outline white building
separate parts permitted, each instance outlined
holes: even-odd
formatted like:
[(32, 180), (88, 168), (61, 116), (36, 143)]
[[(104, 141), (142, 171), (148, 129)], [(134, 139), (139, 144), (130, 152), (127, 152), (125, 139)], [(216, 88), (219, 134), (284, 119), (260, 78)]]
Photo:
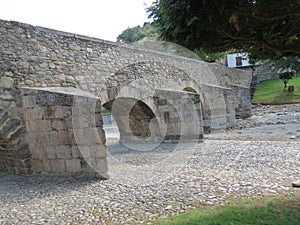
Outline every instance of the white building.
[(262, 63), (256, 63), (254, 64), (250, 62), (248, 55), (248, 53), (231, 53), (233, 54), (229, 54), (226, 56), (227, 66), (233, 68), (253, 67), (254, 66), (260, 65)]

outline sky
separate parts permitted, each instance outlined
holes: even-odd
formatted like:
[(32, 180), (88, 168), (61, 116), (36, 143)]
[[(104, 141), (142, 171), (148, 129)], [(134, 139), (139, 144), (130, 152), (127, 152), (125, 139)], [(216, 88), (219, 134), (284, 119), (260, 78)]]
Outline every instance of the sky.
[(58, 30), (94, 37), (110, 41), (116, 41), (117, 36), (124, 30), (129, 27), (133, 27), (139, 25), (143, 25), (143, 23), (149, 21), (145, 8), (151, 5), (154, 0), (0, 0), (0, 19), (16, 21), (30, 24), (36, 26), (41, 26)]

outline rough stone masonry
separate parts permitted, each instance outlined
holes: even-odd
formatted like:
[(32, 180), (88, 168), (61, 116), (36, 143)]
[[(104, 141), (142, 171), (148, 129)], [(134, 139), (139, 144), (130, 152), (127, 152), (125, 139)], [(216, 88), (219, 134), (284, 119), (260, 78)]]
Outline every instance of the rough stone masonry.
[[(230, 69), (222, 65), (205, 63), (200, 61), (137, 48), (70, 33), (63, 32), (16, 22), (0, 20), (0, 170), (20, 174), (41, 173), (67, 175), (97, 176), (108, 178), (108, 172), (106, 154), (105, 134), (103, 130), (101, 107), (104, 106), (110, 110), (115, 117), (121, 134), (121, 141), (163, 141), (176, 142), (193, 138), (201, 139), (204, 133), (233, 126), (236, 118), (243, 118), (251, 115), (251, 104), (249, 88), (251, 80), (251, 74), (245, 71)], [(193, 126), (191, 118), (199, 124), (191, 130), (186, 125)], [(192, 110), (194, 117), (189, 116)]]

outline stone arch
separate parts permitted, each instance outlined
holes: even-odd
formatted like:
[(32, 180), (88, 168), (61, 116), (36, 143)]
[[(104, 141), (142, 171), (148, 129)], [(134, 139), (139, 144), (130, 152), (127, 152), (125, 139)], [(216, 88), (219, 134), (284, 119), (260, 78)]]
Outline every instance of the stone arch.
[(126, 97), (118, 97), (107, 102), (103, 104), (111, 113), (117, 124), (119, 130), (121, 143), (128, 143), (132, 142), (134, 143), (153, 142), (157, 140), (161, 140), (163, 135), (160, 131), (160, 127), (158, 121), (158, 113), (153, 111), (156, 109), (151, 108), (145, 101), (130, 97)]
[[(112, 108), (108, 105), (112, 105), (115, 99), (126, 99), (129, 103), (133, 98), (136, 102), (132, 106), (132, 111), (137, 111), (142, 108), (141, 105), (146, 106), (152, 111), (155, 116), (148, 116), (148, 119), (143, 118), (147, 121), (142, 127), (148, 127), (143, 130), (138, 131), (135, 128), (133, 133), (129, 135), (125, 131), (126, 129), (133, 130), (128, 126), (121, 125), (127, 128), (125, 129), (120, 127), (121, 121), (117, 121), (119, 116), (117, 113), (113, 115), (118, 125), (120, 133), (120, 139), (130, 139), (130, 135), (141, 133), (145, 134), (139, 136), (147, 140), (145, 133), (151, 133), (151, 139), (160, 140), (166, 131), (167, 127), (160, 127), (157, 121), (166, 121), (167, 112), (163, 113), (158, 112), (158, 107), (155, 103), (154, 99), (157, 94), (155, 90), (162, 89), (178, 92), (187, 86), (191, 86), (199, 90), (200, 88), (192, 78), (184, 71), (172, 66), (160, 62), (148, 61), (131, 64), (120, 69), (105, 82), (105, 89), (100, 92), (100, 97), (105, 108)], [(119, 107), (117, 104), (117, 108), (121, 108), (122, 104), (125, 111), (127, 106), (119, 102)], [(153, 130), (149, 132), (149, 124), (150, 122)], [(155, 129), (162, 130), (162, 132), (159, 132)]]
[(102, 88), (101, 93), (103, 89), (112, 90), (118, 88), (116, 87), (135, 86), (139, 86), (144, 90), (168, 88), (168, 89), (179, 90), (184, 88), (188, 84), (193, 83), (193, 86), (197, 86), (197, 82), (190, 76), (184, 71), (172, 65), (160, 62), (150, 61), (144, 61), (130, 64), (118, 69), (115, 73), (107, 78)]
[(164, 134), (160, 132), (161, 128), (158, 122), (160, 119), (157, 109), (154, 103), (154, 93), (143, 92), (141, 88), (125, 87), (117, 87), (119, 88), (108, 89), (104, 94), (100, 94), (101, 96), (103, 106), (110, 111), (117, 124), (120, 134), (120, 139), (121, 143), (128, 142), (150, 142), (161, 141)]
[[(71, 87), (78, 88), (71, 96), (77, 96), (79, 89), (94, 95), (90, 97), (86, 92), (82, 97), (90, 102), (90, 98), (99, 100), (99, 92), (103, 103), (104, 102), (119, 98), (133, 99), (139, 103), (134, 107), (138, 111), (146, 105), (155, 113), (157, 106), (161, 110), (169, 105), (157, 97), (157, 93), (161, 93), (161, 97), (173, 95), (172, 101), (181, 107), (182, 114), (189, 114), (184, 99), (188, 99), (198, 105), (200, 99), (203, 105), (207, 105), (211, 126), (217, 129), (225, 127), (228, 121), (235, 121), (235, 115), (247, 116), (251, 109), (251, 102), (241, 97), (246, 97), (251, 77), (248, 73), (229, 69), (216, 64), (210, 64), (199, 61), (157, 52), (140, 49), (96, 39), (47, 29), (9, 21), (0, 21), (1, 25), (7, 32), (1, 33), (0, 39), (7, 43), (3, 46), (3, 50), (0, 90), (4, 97), (0, 99), (1, 114), (0, 123), (1, 142), (10, 150), (6, 156), (14, 155), (12, 163), (7, 163), (12, 170), (25, 171), (29, 168), (26, 163), (39, 154), (38, 158), (42, 161), (44, 157), (41, 153), (39, 145), (33, 152), (29, 133), (34, 130), (39, 134), (41, 129), (48, 130), (48, 122), (37, 123), (28, 119), (29, 112), (36, 116), (35, 108), (40, 108), (33, 99), (22, 95), (23, 105), (18, 94), (21, 87)], [(92, 136), (83, 131), (83, 135), (78, 135), (83, 142)], [(187, 87), (193, 88), (198, 94), (188, 93), (181, 90)], [(71, 171), (77, 171), (82, 168), (78, 159), (75, 166)], [(48, 166), (37, 171), (49, 172), (53, 167)], [(69, 137), (62, 135), (57, 135), (62, 141), (67, 141)], [(104, 140), (100, 142), (94, 143), (100, 145), (104, 155)], [(62, 164), (63, 168), (71, 168), (75, 164)], [(98, 119), (99, 124), (95, 127), (101, 131), (102, 121)], [(80, 102), (78, 107), (85, 111), (86, 107)], [(49, 96), (70, 95), (65, 93), (56, 94), (54, 93)], [(35, 135), (34, 139), (43, 142), (39, 135)], [(186, 120), (188, 126), (193, 126), (193, 121)], [(31, 152), (31, 157), (27, 155), (28, 144)], [(190, 128), (186, 127), (186, 134), (189, 135)], [(28, 33), (33, 37), (28, 41), (27, 37)], [(158, 113), (160, 120), (165, 117)], [(16, 46), (24, 46), (18, 50)], [(186, 115), (186, 119), (193, 118)], [(169, 120), (166, 113), (165, 119)], [(46, 90), (38, 90), (39, 93)], [(43, 100), (43, 104), (48, 102)], [(238, 107), (236, 112), (234, 107)], [(57, 123), (58, 128), (61, 123)], [(44, 139), (48, 139), (46, 134)]]
[(142, 138), (146, 138), (151, 136), (150, 123), (150, 121), (156, 117), (154, 113), (150, 108), (150, 107), (146, 105), (143, 101), (139, 100), (135, 102), (129, 113), (129, 126), (134, 136), (136, 136)]

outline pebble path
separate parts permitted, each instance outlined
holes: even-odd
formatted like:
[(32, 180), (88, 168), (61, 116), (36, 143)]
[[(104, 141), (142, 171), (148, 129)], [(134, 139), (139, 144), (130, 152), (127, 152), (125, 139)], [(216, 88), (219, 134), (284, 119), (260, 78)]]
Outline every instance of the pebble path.
[[(121, 149), (109, 155), (109, 159), (111, 179), (86, 181), (69, 178), (31, 175), (27, 177), (23, 177), (5, 173), (0, 173), (0, 224), (150, 224), (153, 220), (179, 214), (196, 207), (218, 205), (225, 204), (228, 199), (239, 198), (256, 198), (283, 193), (299, 191), (291, 186), (291, 182), (300, 178), (300, 145), (298, 141), (234, 140), (215, 139), (206, 139), (203, 143), (193, 145), (189, 144), (176, 147), (165, 145), (155, 151), (145, 152), (136, 151), (124, 153), (119, 145), (112, 147)], [(270, 114), (271, 108), (263, 110), (254, 109), (255, 113), (261, 110), (262, 115)], [(287, 113), (293, 113), (300, 106), (297, 105)], [(275, 113), (283, 112), (286, 108), (276, 109)]]

